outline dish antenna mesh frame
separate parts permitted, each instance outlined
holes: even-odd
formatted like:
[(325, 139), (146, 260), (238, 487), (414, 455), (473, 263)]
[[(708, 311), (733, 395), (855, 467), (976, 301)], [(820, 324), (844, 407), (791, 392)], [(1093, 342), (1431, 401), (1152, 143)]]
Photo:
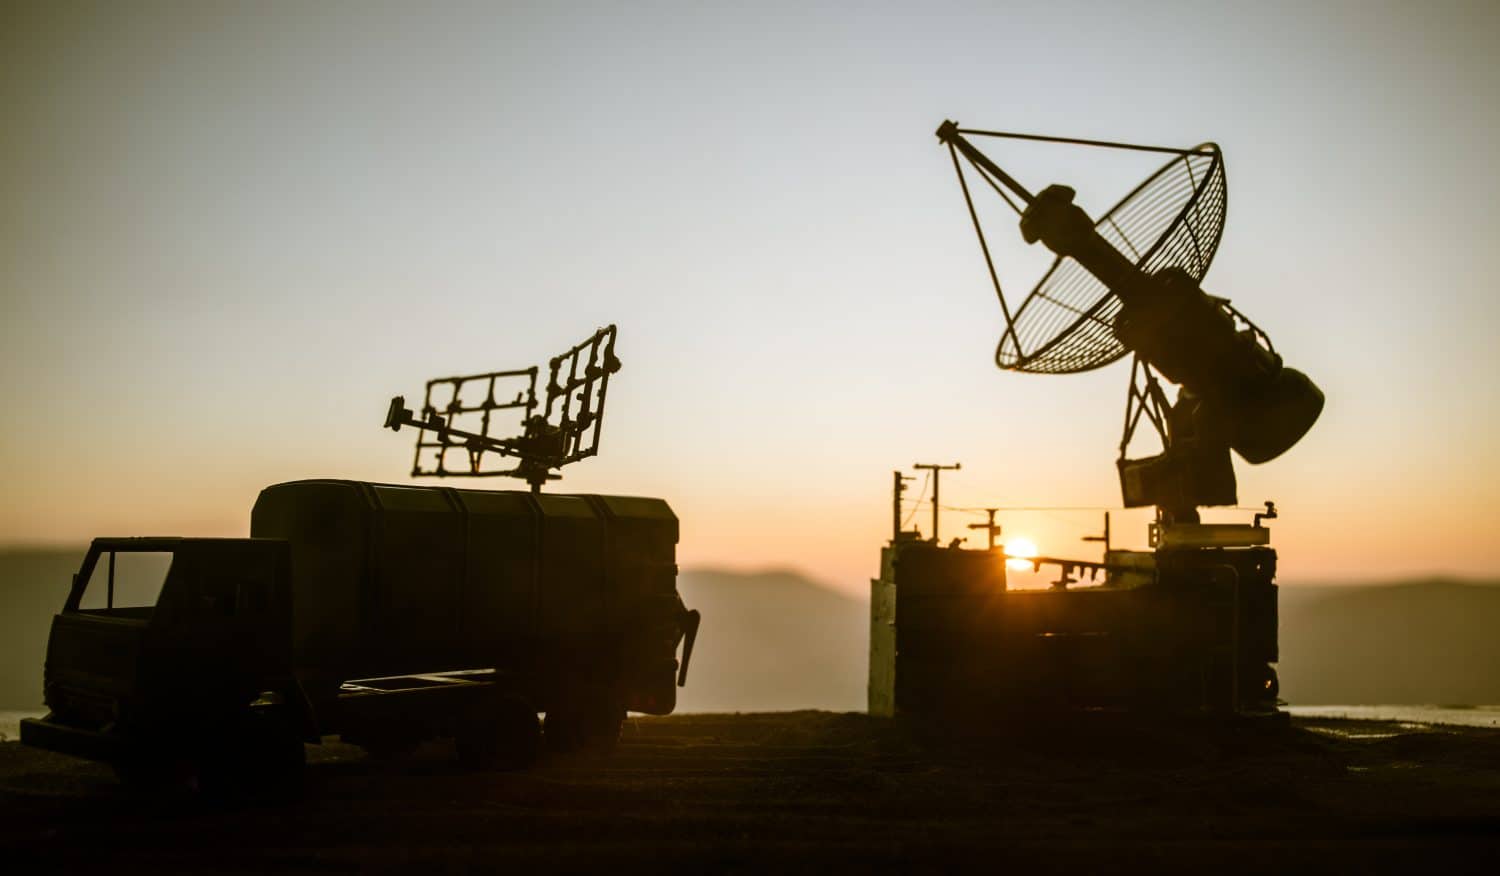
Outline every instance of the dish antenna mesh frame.
[[(1227, 214), (1228, 190), (1223, 155), (1217, 144), (1208, 141), (1189, 150), (1102, 141), (954, 128), (960, 134), (1166, 153), (1173, 157), (1095, 221), (1097, 232), (1147, 274), (1178, 267), (1200, 283), (1209, 269), (1221, 241)], [(1124, 303), (1101, 281), (1070, 257), (1058, 257), (1014, 313), (1009, 309), (971, 196), (958, 149), (949, 141), (950, 154), (1007, 324), (995, 352), (995, 364), (1002, 369), (1034, 373), (1075, 373), (1102, 367), (1122, 358), (1129, 351), (1114, 335), (1113, 324)], [(971, 167), (1018, 213), (1022, 211), (1000, 186), (1014, 181), (999, 179), (965, 151)]]

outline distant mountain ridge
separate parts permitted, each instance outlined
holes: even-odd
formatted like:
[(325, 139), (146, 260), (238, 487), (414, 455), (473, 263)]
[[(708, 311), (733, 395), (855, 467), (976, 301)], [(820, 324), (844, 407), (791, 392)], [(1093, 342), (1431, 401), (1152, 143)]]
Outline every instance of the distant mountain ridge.
[(0, 549), (0, 709), (32, 710), (40, 707), (42, 700), (42, 668), (52, 616), (60, 610), (69, 590), (72, 574), (77, 571), (87, 548), (47, 548)]
[[(1500, 582), (1477, 583), (1435, 576), (1411, 582), (1379, 585), (1289, 586), (1281, 587), (1281, 673), (1283, 697), (1298, 704), (1496, 704), (1500, 695)], [(812, 708), (855, 711), (864, 709), (868, 640), (868, 603), (787, 570), (750, 572), (691, 568), (679, 574), (679, 587), (688, 606), (702, 611), (704, 619), (687, 686), (680, 690), (679, 709), (687, 711), (761, 711)], [(0, 709), (34, 710), (40, 706), (42, 665), (51, 616), (59, 609), (83, 549), (0, 549)]]
[(1500, 585), (1462, 582), (1451, 578), (1435, 578), (1411, 583), (1370, 586), (1281, 587), (1280, 592), (1280, 673), (1284, 699), (1303, 704), (1500, 704)]
[(849, 711), (865, 709), (869, 617), (867, 603), (816, 583), (791, 571), (740, 572), (707, 569), (682, 571), (678, 587), (687, 606), (702, 611), (703, 621), (687, 684), (680, 692), (680, 708), (691, 711), (768, 711), (813, 708)]

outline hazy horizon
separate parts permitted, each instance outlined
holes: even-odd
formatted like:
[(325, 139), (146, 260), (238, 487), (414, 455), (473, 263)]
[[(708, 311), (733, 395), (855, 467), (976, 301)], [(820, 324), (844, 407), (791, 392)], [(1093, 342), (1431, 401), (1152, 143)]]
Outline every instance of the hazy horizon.
[[(872, 561), (872, 571), (860, 582), (865, 588), (860, 589), (821, 577), (791, 564), (718, 564), (680, 565), (679, 575), (726, 575), (750, 579), (783, 575), (799, 578), (811, 585), (851, 599), (867, 601), (869, 580), (878, 574), (878, 546)], [(1500, 586), (1500, 576), (1474, 576), (1428, 573), (1388, 577), (1276, 580), (1277, 586), (1297, 588), (1331, 588), (1352, 587), (1373, 588), (1435, 584), (1453, 584), (1486, 587)], [(86, 543), (39, 543), (0, 544), (0, 558), (13, 554), (32, 553), (66, 554), (81, 559), (88, 547)], [(1045, 569), (1037, 576), (1008, 570), (1011, 586), (1024, 589), (1044, 586), (1042, 579), (1056, 576)], [(67, 586), (67, 581), (62, 579), (60, 586)]]
[[(1500, 660), (1500, 644), (1491, 633), (1491, 619), (1500, 612), (1500, 583), (1424, 581), (1357, 586), (1292, 586), (1281, 589), (1281, 673), (1284, 698), (1297, 705), (1500, 703), (1500, 679), (1487, 670)], [(677, 582), (685, 604), (702, 612), (703, 625), (679, 706), (686, 711), (763, 711), (813, 708), (861, 712), (865, 707), (870, 612), (865, 596), (784, 570), (749, 573), (685, 567)], [(0, 550), (0, 588), (7, 609), (0, 621), (0, 708), (23, 707), (40, 701), (42, 666), (51, 616), (59, 610), (75, 560), (73, 552), (20, 553)], [(127, 580), (118, 585), (124, 592), (150, 582)]]

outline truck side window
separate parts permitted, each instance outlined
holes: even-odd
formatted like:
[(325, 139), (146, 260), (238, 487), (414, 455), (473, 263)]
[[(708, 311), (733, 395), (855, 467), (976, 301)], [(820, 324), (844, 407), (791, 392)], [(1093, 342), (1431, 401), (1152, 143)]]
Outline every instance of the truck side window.
[[(79, 606), (80, 610), (133, 609), (151, 608), (155, 606), (173, 559), (172, 552), (138, 552), (119, 551), (102, 553), (82, 594)], [(113, 588), (110, 584), (111, 570), (111, 556), (113, 556)]]

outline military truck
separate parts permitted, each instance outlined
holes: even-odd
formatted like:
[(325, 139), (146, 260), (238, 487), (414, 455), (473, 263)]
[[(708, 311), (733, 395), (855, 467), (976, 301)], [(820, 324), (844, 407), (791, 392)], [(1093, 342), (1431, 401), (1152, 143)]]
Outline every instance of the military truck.
[[(254, 505), (249, 539), (103, 538), (93, 541), (51, 630), (44, 674), (46, 718), (22, 722), (23, 743), (112, 762), (127, 779), (184, 778), (207, 790), (297, 782), (304, 762), (303, 745), (337, 737), (382, 756), (399, 753), (433, 737), (453, 737), (461, 763), (476, 767), (527, 765), (542, 742), (555, 749), (607, 748), (617, 739), (625, 712), (670, 714), (686, 676), (700, 615), (686, 609), (676, 589), (677, 519), (662, 499), (389, 485), (339, 480), (304, 480), (267, 487)], [(143, 551), (169, 555), (171, 563), (153, 606), (115, 606), (116, 559)]]

